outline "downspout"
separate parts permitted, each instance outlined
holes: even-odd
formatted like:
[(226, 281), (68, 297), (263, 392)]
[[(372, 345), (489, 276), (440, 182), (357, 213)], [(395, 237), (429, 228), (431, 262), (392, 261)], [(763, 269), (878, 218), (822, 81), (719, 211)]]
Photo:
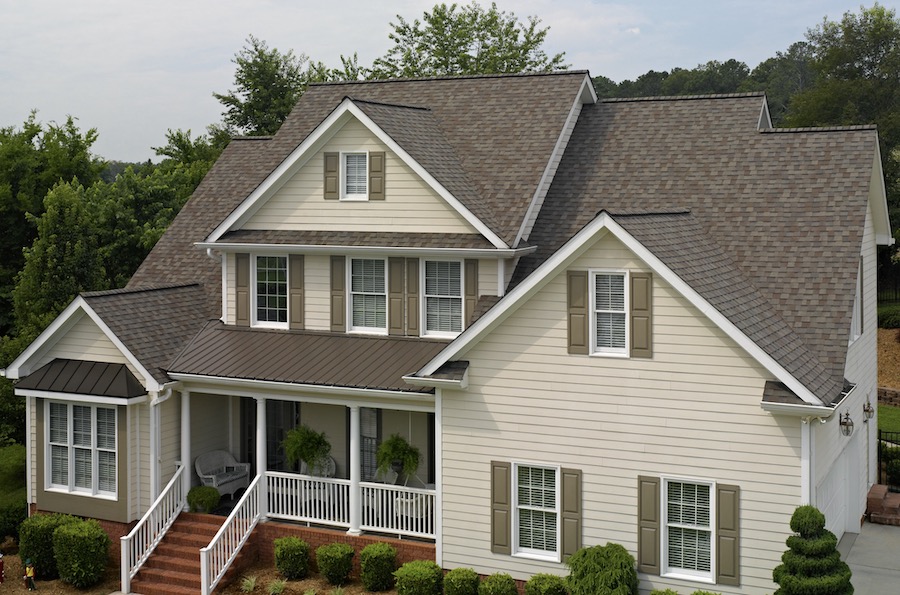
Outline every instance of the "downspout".
[(801, 417), (801, 504), (815, 505), (815, 498), (814, 471), (815, 467), (813, 425), (813, 420), (818, 420), (822, 425), (828, 421), (822, 417)]
[[(33, 504), (33, 480), (36, 469), (32, 460), (32, 442), (30, 437), (26, 436), (26, 474), (27, 480), (26, 485), (27, 515), (31, 517), (31, 504)], [(25, 415), (26, 417), (26, 429), (30, 436), (32, 432), (32, 424), (34, 420), (32, 414), (32, 408), (35, 404), (35, 397), (27, 396), (26, 401)]]

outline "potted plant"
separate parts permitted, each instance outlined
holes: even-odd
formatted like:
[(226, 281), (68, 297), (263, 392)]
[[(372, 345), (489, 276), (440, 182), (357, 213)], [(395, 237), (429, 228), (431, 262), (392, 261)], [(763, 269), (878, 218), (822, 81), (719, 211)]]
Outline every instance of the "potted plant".
[(398, 434), (393, 434), (379, 445), (376, 455), (377, 472), (384, 474), (390, 467), (398, 474), (398, 483), (401, 476), (407, 478), (419, 468), (420, 452), (418, 448), (412, 445), (404, 438)]
[(282, 444), (288, 463), (293, 465), (300, 461), (306, 463), (309, 474), (314, 475), (320, 474), (324, 469), (331, 450), (331, 446), (324, 432), (317, 432), (305, 424), (288, 431)]

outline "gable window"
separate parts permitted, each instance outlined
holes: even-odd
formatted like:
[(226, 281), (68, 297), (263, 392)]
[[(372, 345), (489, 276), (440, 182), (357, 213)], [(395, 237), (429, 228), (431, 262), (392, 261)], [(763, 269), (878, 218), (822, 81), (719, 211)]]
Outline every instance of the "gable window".
[(255, 261), (254, 323), (259, 326), (281, 327), (288, 327), (288, 265), (286, 256), (256, 256)]
[(559, 526), (558, 468), (523, 465), (516, 464), (514, 468), (515, 478), (515, 493), (513, 502), (515, 507), (516, 553), (557, 560), (558, 556)]
[(387, 332), (387, 319), (386, 268), (384, 259), (351, 259), (350, 276), (350, 308), (351, 330), (383, 332)]
[(665, 493), (666, 501), (664, 509), (665, 527), (666, 536), (664, 540), (666, 568), (666, 574), (675, 574), (712, 580), (712, 509), (710, 484), (670, 480), (665, 480)]
[(343, 189), (342, 198), (350, 200), (365, 200), (368, 196), (368, 162), (366, 153), (345, 153), (342, 155), (343, 161)]
[(117, 466), (116, 423), (116, 408), (54, 402), (47, 402), (45, 431), (48, 439), (47, 483), (48, 487), (97, 495), (116, 495)]
[(593, 349), (594, 353), (619, 354), (626, 354), (627, 303), (626, 288), (626, 273), (610, 272), (595, 272), (593, 276), (592, 292), (593, 338)]
[(425, 334), (453, 335), (462, 332), (463, 291), (462, 280), (462, 267), (460, 261), (425, 261), (424, 289), (425, 313)]

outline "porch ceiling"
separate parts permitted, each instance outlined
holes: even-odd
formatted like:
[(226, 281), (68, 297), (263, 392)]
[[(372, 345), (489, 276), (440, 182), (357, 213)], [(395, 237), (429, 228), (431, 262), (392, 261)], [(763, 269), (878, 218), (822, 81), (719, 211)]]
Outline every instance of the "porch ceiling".
[(169, 368), (170, 373), (315, 385), (425, 393), (432, 393), (432, 388), (411, 386), (401, 378), (418, 370), (446, 346), (446, 341), (401, 337), (364, 336), (318, 332), (259, 329), (226, 325), (219, 321), (210, 321)]

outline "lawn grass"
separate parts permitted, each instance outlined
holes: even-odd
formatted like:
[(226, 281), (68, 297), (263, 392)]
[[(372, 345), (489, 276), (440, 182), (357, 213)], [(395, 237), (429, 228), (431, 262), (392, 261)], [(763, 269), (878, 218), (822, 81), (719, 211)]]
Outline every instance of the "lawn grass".
[(0, 544), (6, 535), (16, 535), (19, 522), (25, 517), (26, 496), (25, 451), (24, 445), (11, 445), (0, 449)]
[(900, 407), (890, 406), (892, 405), (878, 404), (878, 429), (889, 432), (900, 432)]

